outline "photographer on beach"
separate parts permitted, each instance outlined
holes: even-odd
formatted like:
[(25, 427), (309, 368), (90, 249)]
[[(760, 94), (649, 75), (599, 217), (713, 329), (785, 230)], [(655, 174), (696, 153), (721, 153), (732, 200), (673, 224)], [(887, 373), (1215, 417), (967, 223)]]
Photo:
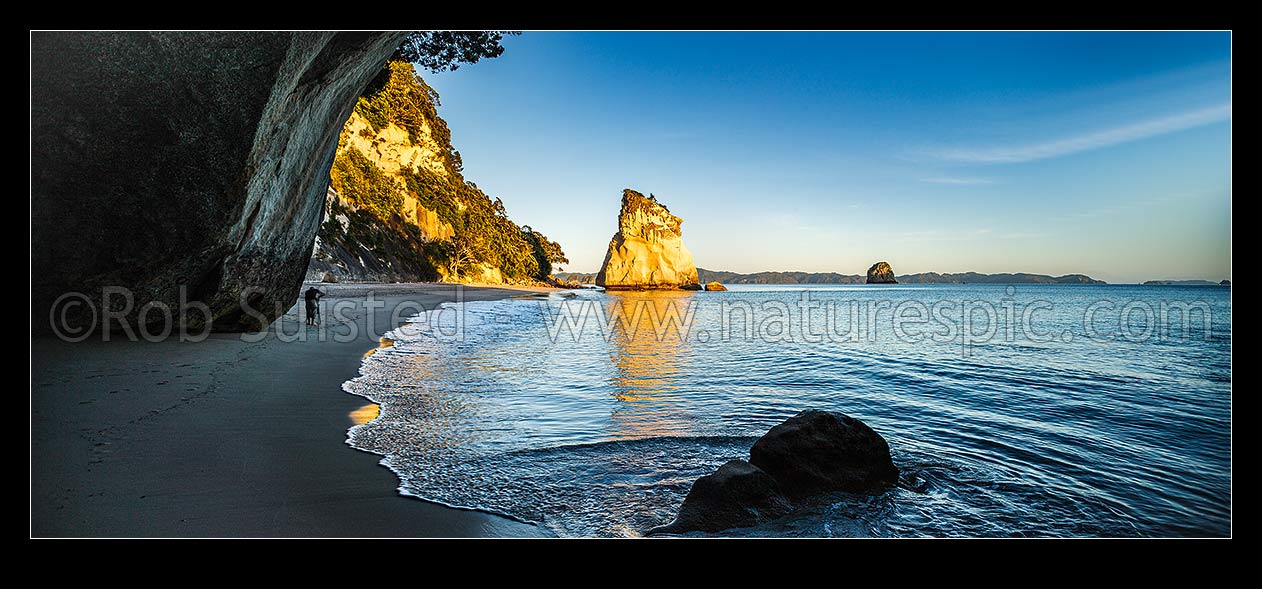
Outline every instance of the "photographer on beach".
[(306, 325), (313, 326), (319, 324), (319, 312), (318, 301), (325, 294), (321, 291), (313, 286), (305, 291), (304, 296), (306, 305)]

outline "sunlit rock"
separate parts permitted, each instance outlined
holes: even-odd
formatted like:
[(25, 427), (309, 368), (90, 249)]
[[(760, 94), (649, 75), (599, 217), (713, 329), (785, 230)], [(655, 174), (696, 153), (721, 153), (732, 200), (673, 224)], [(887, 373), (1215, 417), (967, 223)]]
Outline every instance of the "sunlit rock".
[(607, 289), (682, 289), (701, 290), (698, 274), (691, 253), (684, 247), (681, 236), (681, 219), (673, 214), (652, 195), (647, 196), (627, 188), (623, 193), (618, 232), (612, 238), (600, 271), (596, 278), (596, 284)]
[(867, 271), (866, 283), (871, 284), (898, 284), (891, 267), (887, 262), (882, 261), (874, 264)]

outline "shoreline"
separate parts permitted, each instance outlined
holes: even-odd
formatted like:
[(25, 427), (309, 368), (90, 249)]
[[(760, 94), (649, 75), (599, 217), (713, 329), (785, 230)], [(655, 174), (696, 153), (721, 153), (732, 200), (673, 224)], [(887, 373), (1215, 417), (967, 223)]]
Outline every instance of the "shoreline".
[[(31, 536), (44, 537), (525, 537), (550, 535), (545, 529), (485, 512), (451, 507), (398, 493), (399, 477), (380, 463), (383, 457), (349, 446), (346, 432), (371, 401), (343, 390), (341, 384), (358, 376), (362, 358), (381, 343), (378, 338), (421, 309), (432, 309), (445, 302), (491, 300), (556, 290), (548, 287), (478, 286), (435, 283), (367, 284), (304, 283), (303, 289), (314, 284), (327, 294), (321, 303), (326, 326), (304, 327), (300, 301), (269, 327), (265, 337), (246, 338), (244, 334), (213, 334), (199, 342), (127, 340), (120, 334), (73, 343), (50, 337), (32, 338), (31, 455)], [(340, 316), (328, 311), (340, 304)]]

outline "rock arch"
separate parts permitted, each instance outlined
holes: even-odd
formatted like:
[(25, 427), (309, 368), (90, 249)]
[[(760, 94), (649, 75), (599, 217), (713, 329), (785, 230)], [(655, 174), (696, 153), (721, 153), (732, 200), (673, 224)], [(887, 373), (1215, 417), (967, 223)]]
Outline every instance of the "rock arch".
[[(31, 144), (32, 319), (35, 331), (47, 330), (52, 303), (65, 292), (81, 292), (99, 303), (104, 288), (118, 285), (136, 294), (132, 311), (151, 300), (176, 309), (188, 299), (207, 304), (217, 331), (261, 329), (294, 303), (323, 210), (330, 167), (339, 132), (361, 92), (401, 42), (404, 32), (188, 33), (32, 33)], [(88, 322), (87, 316), (71, 314), (70, 321)], [(242, 300), (260, 313), (245, 313)]]

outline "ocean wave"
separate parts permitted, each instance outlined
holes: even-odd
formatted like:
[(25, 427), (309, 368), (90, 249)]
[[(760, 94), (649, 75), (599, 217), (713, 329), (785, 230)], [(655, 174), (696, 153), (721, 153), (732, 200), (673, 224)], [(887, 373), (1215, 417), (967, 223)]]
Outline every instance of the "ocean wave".
[[(1035, 345), (1005, 342), (974, 346), (967, 355), (957, 347), (884, 341), (818, 344), (735, 341), (717, 345), (588, 334), (576, 339), (549, 339), (539, 298), (449, 304), (411, 320), (417, 326), (463, 314), (464, 337), (455, 341), (418, 329), (399, 329), (387, 336), (394, 343), (364, 358), (360, 376), (343, 387), (382, 406), (377, 419), (350, 429), (348, 444), (376, 454), (400, 477), (400, 492), (442, 504), (490, 512), (543, 526), (561, 536), (633, 536), (672, 519), (693, 481), (732, 458), (746, 458), (753, 441), (770, 427), (803, 408), (821, 408), (855, 414), (887, 437), (903, 475), (900, 487), (876, 497), (830, 496), (802, 506), (780, 521), (723, 535), (820, 536), (1067, 536), (1225, 535), (1230, 529), (1230, 336), (1155, 345), (1074, 341)], [(1093, 286), (1037, 292), (1071, 308), (1091, 300)], [(581, 292), (575, 298), (609, 305), (611, 297), (638, 295)], [(1230, 318), (1229, 300), (1216, 301), (1215, 317)], [(702, 327), (718, 318), (703, 310), (695, 318)], [(857, 296), (840, 289), (823, 296)]]

